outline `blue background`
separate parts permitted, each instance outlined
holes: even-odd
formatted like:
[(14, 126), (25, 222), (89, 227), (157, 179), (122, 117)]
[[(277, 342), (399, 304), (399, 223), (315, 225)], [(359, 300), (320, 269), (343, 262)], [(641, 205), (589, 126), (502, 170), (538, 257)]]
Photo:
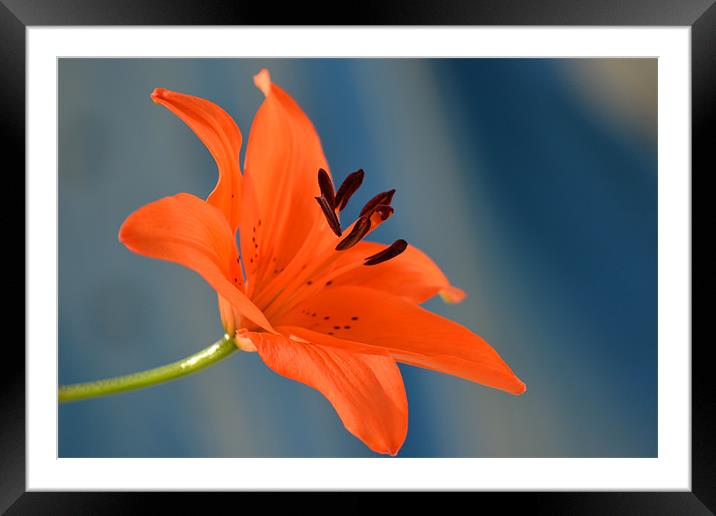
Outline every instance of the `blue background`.
[[(336, 178), (362, 166), (368, 174), (357, 205), (379, 190), (396, 187), (396, 215), (373, 235), (386, 243), (402, 237), (426, 251), (470, 297), (458, 306), (431, 300), (426, 306), (467, 326), (491, 343), (529, 387), (524, 396), (516, 397), (453, 377), (402, 365), (410, 407), (410, 427), (401, 457), (644, 457), (657, 455), (657, 229), (656, 60), (443, 59), (439, 60), (61, 59), (59, 69), (59, 380), (64, 384), (112, 376), (167, 363), (203, 348), (222, 334), (214, 293), (197, 275), (179, 266), (134, 255), (117, 242), (118, 227), (135, 208), (158, 198), (184, 191), (206, 197), (217, 175), (210, 154), (184, 124), (148, 97), (159, 86), (211, 99), (233, 115), (247, 140), (250, 123), (262, 99), (251, 78), (262, 66), (270, 68), (274, 81), (292, 94), (314, 122)], [(241, 353), (193, 377), (145, 390), (59, 406), (59, 455), (65, 457), (235, 457), (376, 456), (344, 429), (329, 403), (316, 391), (272, 373), (254, 353)]]

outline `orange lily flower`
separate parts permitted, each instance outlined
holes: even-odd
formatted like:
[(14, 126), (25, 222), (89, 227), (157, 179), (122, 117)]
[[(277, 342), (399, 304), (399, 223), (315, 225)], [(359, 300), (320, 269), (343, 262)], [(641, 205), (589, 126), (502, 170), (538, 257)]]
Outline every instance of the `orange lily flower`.
[(262, 70), (253, 80), (266, 97), (252, 122), (242, 175), (238, 157), (242, 139), (238, 126), (224, 110), (207, 100), (159, 88), (150, 97), (180, 117), (204, 143), (216, 161), (219, 174), (218, 183), (206, 201), (184, 192), (147, 204), (130, 215), (120, 229), (119, 238), (130, 250), (147, 256), (179, 263), (200, 274), (217, 292), (222, 325), (244, 351), (257, 351), (267, 366), (279, 374), (316, 388), (330, 401), (347, 429), (375, 452), (396, 455), (407, 435), (408, 407), (402, 378), (396, 362), (432, 369), (515, 394), (524, 393), (525, 386), (491, 346), (466, 328), (417, 306), (437, 293), (449, 302), (459, 302), (465, 297), (426, 254), (400, 239), (390, 246), (364, 241), (364, 237), (394, 213), (390, 204), (395, 190), (380, 193), (366, 204), (357, 220), (343, 229), (339, 216), (364, 178), (362, 169), (349, 175), (336, 191), (316, 130), (296, 102), (283, 90), (271, 82), (268, 71)]

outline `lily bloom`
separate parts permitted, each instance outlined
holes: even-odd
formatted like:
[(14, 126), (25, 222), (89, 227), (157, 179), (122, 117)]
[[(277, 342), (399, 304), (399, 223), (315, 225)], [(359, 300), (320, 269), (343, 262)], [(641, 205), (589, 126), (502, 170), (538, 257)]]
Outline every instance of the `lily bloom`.
[(186, 192), (166, 197), (139, 208), (126, 219), (119, 232), (119, 240), (135, 253), (180, 264), (200, 274), (218, 294), (219, 313), (226, 333), (235, 337), (239, 349), (257, 352), (268, 367), (279, 374), (315, 388), (329, 400), (348, 430), (375, 452), (396, 455), (407, 435), (408, 407), (402, 376), (396, 362), (432, 369), (515, 394), (524, 393), (525, 386), (489, 344), (463, 326), (421, 308), (420, 304), (438, 293), (448, 302), (459, 302), (465, 297), (426, 254), (401, 239), (388, 246), (364, 240), (366, 236), (394, 213), (391, 203), (395, 191), (381, 192), (367, 202), (354, 222), (342, 225), (340, 215), (363, 181), (363, 170), (349, 174), (336, 190), (315, 128), (293, 98), (271, 81), (268, 71), (262, 70), (253, 80), (265, 97), (251, 126), (242, 174), (238, 160), (243, 137), (234, 121), (224, 110), (207, 100), (159, 88), (150, 95), (153, 101), (166, 107), (185, 122), (208, 148), (218, 167), (218, 182), (206, 201)]

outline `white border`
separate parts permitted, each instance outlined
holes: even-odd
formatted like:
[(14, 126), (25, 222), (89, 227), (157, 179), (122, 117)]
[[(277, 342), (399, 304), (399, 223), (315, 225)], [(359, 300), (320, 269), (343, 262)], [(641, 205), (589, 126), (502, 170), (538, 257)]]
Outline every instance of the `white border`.
[[(690, 490), (690, 28), (509, 28), (64, 28), (31, 27), (27, 34), (27, 143), (28, 232), (27, 383), (27, 490), (272, 489), (379, 489), (578, 490)], [(654, 459), (107, 459), (57, 459), (56, 358), (48, 354), (57, 338), (57, 270), (47, 260), (57, 245), (57, 123), (57, 84), (56, 65), (58, 56), (108, 57), (147, 56), (241, 57), (334, 56), (597, 57), (658, 57), (659, 263), (659, 311), (658, 390), (659, 457)]]

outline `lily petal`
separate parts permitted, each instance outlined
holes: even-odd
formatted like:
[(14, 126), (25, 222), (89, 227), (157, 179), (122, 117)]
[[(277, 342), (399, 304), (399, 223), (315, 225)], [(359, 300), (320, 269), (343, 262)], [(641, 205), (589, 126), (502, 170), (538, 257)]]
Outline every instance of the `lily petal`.
[(252, 177), (245, 175), (243, 182), (243, 192), (239, 225), (240, 231), (239, 241), (243, 266), (247, 284), (246, 294), (251, 298), (255, 290), (260, 255), (264, 249), (260, 249), (265, 228), (260, 225), (260, 210)]
[[(314, 332), (335, 336), (330, 340), (322, 340), (320, 344), (365, 353), (372, 347), (376, 354), (390, 353), (397, 361), (446, 373), (515, 394), (522, 394), (525, 390), (525, 385), (490, 345), (465, 327), (421, 308), (402, 298), (369, 288), (352, 286), (332, 287), (326, 288), (294, 310), (271, 321), (277, 326), (298, 326)], [(309, 334), (296, 333), (303, 338), (317, 340)]]
[(336, 348), (317, 345), (305, 341), (301, 342), (285, 336), (262, 333), (247, 333), (266, 365), (278, 374), (313, 387), (320, 392), (330, 401), (348, 431), (365, 443), (372, 450), (379, 453), (395, 455), (403, 444), (407, 433), (408, 415), (407, 400), (401, 374), (394, 360), (387, 356), (363, 355)]
[(263, 281), (269, 280), (290, 264), (306, 241), (317, 242), (324, 238), (331, 238), (332, 232), (325, 222), (320, 208), (314, 198), (320, 196), (317, 174), (319, 169), (329, 170), (318, 136), (312, 123), (294, 100), (283, 90), (271, 82), (268, 71), (262, 70), (254, 79), (257, 86), (266, 96), (254, 119), (249, 136), (245, 160), (245, 178), (251, 178), (260, 212), (253, 214), (253, 221), (242, 221), (242, 232), (248, 234), (257, 226), (256, 252), (261, 263), (258, 268), (258, 289)]
[(198, 273), (214, 288), (221, 298), (227, 300), (236, 311), (268, 331), (274, 331), (263, 313), (241, 290), (242, 277), (234, 235), (221, 211), (195, 196), (182, 193), (150, 203), (133, 212), (125, 221), (119, 231), (119, 240), (131, 250), (139, 254), (180, 264)]
[(220, 209), (224, 214), (229, 222), (231, 229), (235, 232), (239, 222), (239, 217), (242, 180), (238, 161), (242, 140), (241, 132), (232, 117), (216, 104), (204, 99), (157, 87), (151, 95), (153, 101), (168, 108), (191, 128), (211, 153), (218, 167), (219, 177), (216, 186), (207, 199), (209, 203)]
[[(388, 261), (372, 267), (360, 266), (334, 279), (333, 284), (337, 286), (342, 285), (359, 286), (373, 289), (399, 296), (416, 304), (420, 304), (439, 293), (446, 302), (459, 303), (466, 297), (464, 291), (451, 285), (448, 279), (442, 271), (426, 253), (409, 244), (404, 252)], [(345, 252), (336, 264), (335, 269), (354, 261), (360, 261), (386, 248), (385, 244), (363, 241)]]

